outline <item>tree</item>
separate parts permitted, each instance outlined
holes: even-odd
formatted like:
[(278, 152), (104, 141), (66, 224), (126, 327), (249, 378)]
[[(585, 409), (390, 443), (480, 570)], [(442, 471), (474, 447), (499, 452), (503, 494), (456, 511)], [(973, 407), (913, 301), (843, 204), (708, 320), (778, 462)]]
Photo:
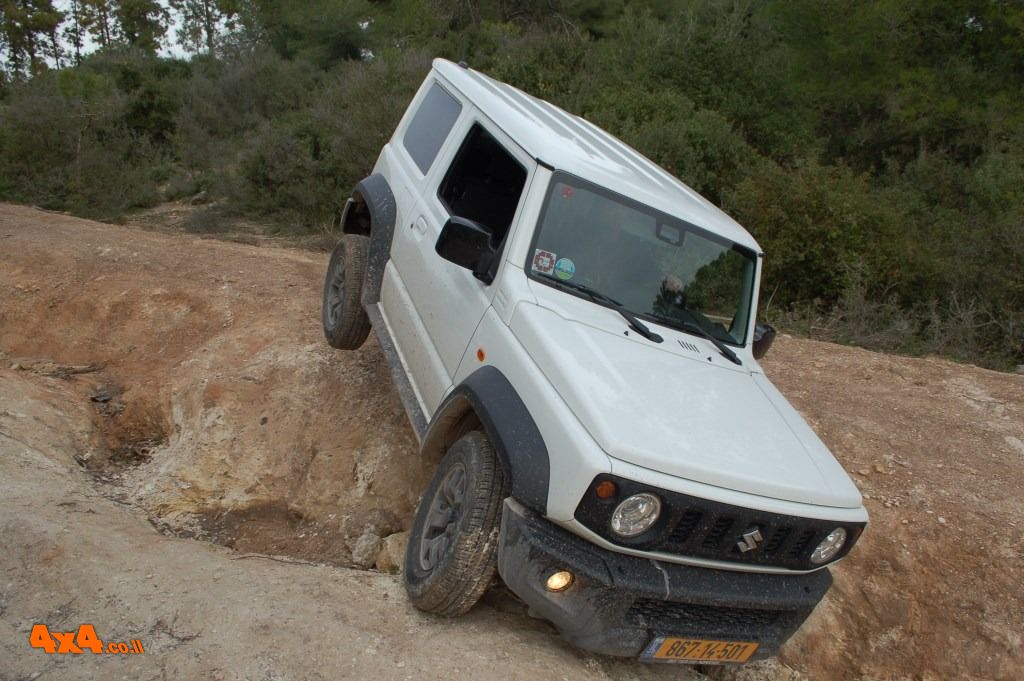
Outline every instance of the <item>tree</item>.
[(241, 8), (241, 19), (250, 39), (267, 44), (286, 59), (303, 59), (325, 69), (347, 59), (358, 59), (368, 32), (360, 25), (370, 14), (369, 4), (363, 0), (354, 0), (344, 3), (331, 0), (310, 0), (301, 3), (283, 2), (279, 0), (247, 0)]
[(46, 68), (48, 59), (58, 68), (63, 53), (58, 37), (58, 28), (65, 15), (55, 8), (51, 0), (3, 0), (0, 4), (0, 39), (7, 53), (8, 68), (15, 78), (22, 78), (30, 74), (38, 73)]
[(100, 49), (105, 49), (115, 41), (116, 35), (115, 29), (114, 6), (111, 0), (78, 0), (81, 14), (80, 23), (81, 27), (100, 45)]
[(70, 0), (69, 5), (69, 12), (67, 16), (69, 22), (63, 31), (64, 40), (70, 44), (74, 51), (74, 62), (76, 66), (81, 63), (82, 51), (84, 45), (86, 25), (86, 17), (84, 11), (84, 6), (82, 0)]
[(181, 25), (178, 31), (179, 42), (197, 52), (204, 48), (211, 54), (215, 54), (217, 39), (224, 23), (231, 24), (240, 12), (240, 0), (170, 0), (171, 7), (178, 12), (181, 20)]
[(115, 7), (115, 16), (118, 22), (122, 38), (126, 44), (150, 54), (156, 53), (167, 30), (167, 24), (169, 17), (167, 10), (156, 0), (119, 0)]
[(178, 13), (181, 23), (178, 33), (178, 41), (197, 53), (204, 48), (212, 55), (216, 52), (218, 38), (224, 28), (231, 29), (234, 22), (240, 14), (244, 0), (170, 0), (171, 5)]

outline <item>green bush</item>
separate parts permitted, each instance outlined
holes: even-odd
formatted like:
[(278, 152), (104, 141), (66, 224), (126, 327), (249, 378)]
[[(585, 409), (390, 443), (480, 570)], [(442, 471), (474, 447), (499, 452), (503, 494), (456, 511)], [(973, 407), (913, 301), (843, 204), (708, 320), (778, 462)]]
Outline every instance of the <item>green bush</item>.
[(1024, 12), (1012, 3), (917, 0), (853, 3), (795, 0), (737, 1), (599, 0), (559, 3), (396, 0), (391, 3), (282, 3), (259, 0), (234, 6), (233, 31), (217, 40), (217, 51), (183, 62), (111, 45), (70, 68), (50, 70), (42, 63), (0, 74), (0, 197), (110, 219), (163, 197), (173, 199), (205, 195), (211, 204), (187, 228), (201, 232), (222, 229), (221, 215), (244, 214), (287, 230), (330, 232), (354, 184), (368, 173), (435, 55), (457, 60), (585, 117), (616, 135), (724, 208), (755, 235), (765, 251), (764, 315), (803, 333), (889, 350), (947, 355), (998, 367), (1024, 362), (1024, 73)]
[(791, 304), (812, 302), (821, 307), (833, 307), (842, 297), (852, 267), (866, 267), (871, 274), (863, 284), (871, 291), (888, 288), (906, 254), (906, 245), (899, 232), (899, 213), (894, 207), (878, 202), (867, 177), (842, 166), (825, 166), (811, 160), (788, 171), (776, 165), (748, 178), (729, 191), (724, 204), (751, 231), (766, 253), (763, 288), (779, 300)]
[(230, 166), (221, 169), (228, 179), (222, 184), (235, 209), (245, 213), (274, 216), (295, 228), (311, 229), (320, 223), (335, 221), (356, 183), (370, 173), (382, 146), (388, 141), (406, 106), (430, 66), (427, 55), (407, 53), (392, 59), (344, 63), (324, 76), (316, 95), (286, 114), (264, 119), (243, 139), (235, 173)]
[(0, 131), (0, 197), (55, 209), (68, 210), (91, 217), (117, 217), (129, 209), (154, 203), (157, 199), (155, 170), (163, 163), (162, 153), (148, 137), (131, 128), (125, 119), (132, 102), (130, 96), (121, 93), (110, 79), (104, 75), (81, 71), (81, 82), (64, 72), (39, 77), (29, 86), (16, 86), (3, 104), (3, 125)]

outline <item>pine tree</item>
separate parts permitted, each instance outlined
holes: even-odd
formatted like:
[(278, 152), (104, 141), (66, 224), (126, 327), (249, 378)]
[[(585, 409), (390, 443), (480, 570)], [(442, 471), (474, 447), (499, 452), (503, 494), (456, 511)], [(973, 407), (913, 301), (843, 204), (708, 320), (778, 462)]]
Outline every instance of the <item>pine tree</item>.
[(7, 65), (12, 76), (19, 79), (46, 69), (48, 61), (59, 68), (63, 53), (57, 33), (65, 14), (55, 9), (51, 0), (3, 0), (0, 4), (0, 39), (7, 54)]
[(181, 25), (178, 31), (179, 41), (193, 51), (198, 52), (204, 48), (211, 54), (215, 53), (218, 36), (224, 22), (232, 23), (238, 15), (240, 7), (240, 0), (170, 0), (171, 7), (179, 13)]
[(81, 14), (80, 25), (99, 45), (101, 49), (105, 49), (115, 42), (116, 35), (115, 30), (114, 4), (109, 0), (78, 0)]
[(166, 32), (169, 19), (168, 11), (156, 0), (119, 0), (115, 5), (114, 14), (118, 23), (121, 36), (126, 44), (152, 54), (156, 53)]
[(86, 22), (82, 0), (69, 0), (69, 11), (66, 17), (68, 22), (63, 31), (63, 38), (70, 45), (73, 50), (74, 64), (78, 65), (81, 61), (85, 38)]

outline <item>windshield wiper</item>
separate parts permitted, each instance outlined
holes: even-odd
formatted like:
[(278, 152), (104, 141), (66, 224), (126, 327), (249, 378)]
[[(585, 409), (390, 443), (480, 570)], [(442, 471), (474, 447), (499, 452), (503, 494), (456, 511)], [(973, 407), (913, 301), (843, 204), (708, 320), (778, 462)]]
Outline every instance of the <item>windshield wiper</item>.
[(663, 337), (654, 332), (620, 303), (607, 295), (585, 285), (560, 279), (552, 275), (540, 272), (533, 272), (534, 275), (554, 283), (558, 286), (567, 289), (577, 291), (586, 295), (596, 302), (608, 305), (626, 319), (632, 329), (647, 339), (657, 343), (663, 342)]
[(654, 314), (649, 315), (669, 325), (694, 334), (706, 339), (712, 343), (719, 351), (722, 355), (732, 362), (738, 365), (742, 365), (742, 362), (732, 349), (708, 331), (698, 324), (691, 322), (662, 315)]

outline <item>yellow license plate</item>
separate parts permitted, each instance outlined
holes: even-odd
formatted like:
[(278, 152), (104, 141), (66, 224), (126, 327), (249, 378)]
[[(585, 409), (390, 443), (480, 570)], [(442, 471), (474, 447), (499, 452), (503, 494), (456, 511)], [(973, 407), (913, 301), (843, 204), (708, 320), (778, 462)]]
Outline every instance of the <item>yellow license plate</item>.
[(650, 661), (666, 662), (711, 663), (715, 664), (730, 663), (742, 663), (748, 660), (759, 647), (758, 643), (664, 637), (653, 641), (642, 656)]

